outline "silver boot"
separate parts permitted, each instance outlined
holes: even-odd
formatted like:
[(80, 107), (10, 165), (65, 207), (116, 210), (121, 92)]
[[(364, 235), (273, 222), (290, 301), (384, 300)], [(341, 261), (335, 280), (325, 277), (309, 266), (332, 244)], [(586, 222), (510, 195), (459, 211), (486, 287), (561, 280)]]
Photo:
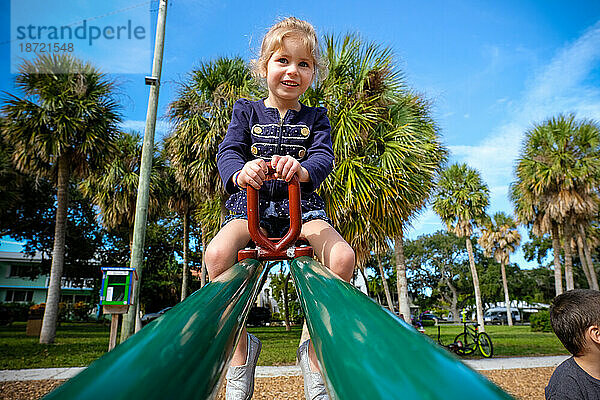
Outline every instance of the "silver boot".
[(246, 364), (241, 366), (235, 366), (229, 367), (226, 377), (227, 382), (226, 387), (226, 400), (249, 400), (252, 398), (254, 390), (254, 378), (256, 365), (258, 360), (262, 345), (259, 339), (252, 334), (248, 334), (248, 347)]
[(329, 399), (323, 379), (319, 372), (312, 372), (310, 368), (309, 353), (309, 345), (310, 339), (301, 344), (297, 351), (297, 356), (304, 378), (304, 391), (306, 400), (329, 400)]

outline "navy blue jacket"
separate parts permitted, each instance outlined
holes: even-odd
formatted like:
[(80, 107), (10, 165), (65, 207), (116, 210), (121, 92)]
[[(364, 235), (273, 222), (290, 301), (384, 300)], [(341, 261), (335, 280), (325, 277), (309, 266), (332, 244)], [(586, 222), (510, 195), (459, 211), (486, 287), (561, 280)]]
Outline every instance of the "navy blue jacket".
[[(334, 159), (330, 131), (330, 125), (325, 108), (301, 105), (300, 111), (288, 110), (282, 120), (277, 109), (265, 107), (263, 100), (253, 101), (241, 99), (234, 104), (232, 119), (217, 155), (217, 165), (226, 190), (231, 195), (225, 206), (234, 213), (245, 213), (246, 207), (245, 191), (240, 191), (232, 181), (233, 175), (244, 167), (246, 162), (258, 158), (270, 161), (273, 155), (290, 155), (297, 159), (310, 175), (310, 181), (301, 184), (302, 212), (324, 208), (323, 200), (314, 192), (326, 178), (333, 168)], [(260, 202), (269, 201), (282, 202), (287, 214), (287, 182), (271, 180), (264, 183), (259, 193)]]

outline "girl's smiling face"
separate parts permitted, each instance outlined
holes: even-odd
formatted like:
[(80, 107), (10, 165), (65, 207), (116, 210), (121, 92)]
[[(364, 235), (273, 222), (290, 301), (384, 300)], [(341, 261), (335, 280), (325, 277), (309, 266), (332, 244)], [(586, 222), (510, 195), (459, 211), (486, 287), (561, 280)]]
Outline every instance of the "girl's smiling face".
[(278, 108), (298, 108), (298, 98), (305, 92), (312, 82), (315, 68), (313, 57), (301, 40), (295, 37), (285, 37), (282, 41), (282, 47), (273, 53), (267, 64), (267, 74), (266, 79), (269, 92), (268, 102)]

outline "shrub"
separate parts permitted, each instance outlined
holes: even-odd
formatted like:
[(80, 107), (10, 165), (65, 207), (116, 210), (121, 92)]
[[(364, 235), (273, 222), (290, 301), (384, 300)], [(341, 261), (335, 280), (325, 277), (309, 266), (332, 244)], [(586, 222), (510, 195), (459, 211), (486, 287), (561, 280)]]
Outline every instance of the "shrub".
[(74, 319), (82, 321), (87, 321), (89, 318), (89, 314), (92, 309), (93, 306), (91, 304), (82, 301), (78, 302), (73, 305), (73, 309)]
[(541, 310), (536, 313), (531, 315), (530, 318), (531, 326), (531, 330), (535, 332), (552, 332), (552, 328), (550, 322), (550, 316), (549, 311), (545, 310)]
[(27, 321), (29, 308), (33, 303), (5, 303), (4, 305), (8, 307), (11, 311), (12, 316), (15, 321)]
[(0, 303), (0, 304), (6, 311), (6, 317), (5, 315), (7, 321), (27, 321), (28, 317), (29, 308), (33, 303), (15, 303), (9, 302), (11, 303)]
[(43, 317), (45, 309), (45, 303), (39, 303), (41, 304), (36, 304), (32, 305), (29, 308), (29, 312), (28, 317), (34, 319), (40, 319)]

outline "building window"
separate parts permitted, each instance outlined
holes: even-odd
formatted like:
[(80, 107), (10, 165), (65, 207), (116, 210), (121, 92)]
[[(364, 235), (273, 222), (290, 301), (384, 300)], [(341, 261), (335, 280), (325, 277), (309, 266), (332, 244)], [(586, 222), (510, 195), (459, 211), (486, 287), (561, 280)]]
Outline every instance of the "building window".
[(33, 297), (33, 290), (7, 290), (5, 300), (7, 302), (31, 302)]
[(90, 302), (91, 298), (91, 296), (87, 295), (75, 295), (75, 299), (74, 301), (75, 303), (82, 302)]
[(61, 294), (60, 302), (65, 303), (73, 303), (73, 297), (75, 297), (71, 294)]
[(37, 267), (30, 265), (14, 265), (14, 264), (10, 266), (10, 277), (28, 277), (35, 276), (37, 271), (33, 270)]
[(85, 302), (89, 302), (91, 300), (91, 296), (89, 295), (63, 294), (61, 296), (61, 302), (74, 304), (81, 301)]

